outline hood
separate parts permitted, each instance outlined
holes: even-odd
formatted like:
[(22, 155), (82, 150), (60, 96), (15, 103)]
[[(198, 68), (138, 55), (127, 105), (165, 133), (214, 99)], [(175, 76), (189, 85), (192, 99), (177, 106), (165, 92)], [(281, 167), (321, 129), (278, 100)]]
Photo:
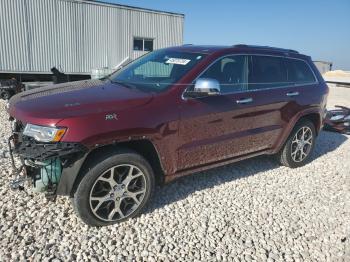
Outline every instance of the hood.
[(10, 99), (8, 111), (11, 116), (25, 123), (30, 123), (44, 125), (54, 125), (61, 120), (66, 118), (84, 116), (91, 114), (105, 112), (118, 112), (142, 105), (151, 100), (152, 94), (143, 92), (137, 89), (133, 89), (104, 80), (86, 80), (54, 85), (34, 89), (20, 93)]

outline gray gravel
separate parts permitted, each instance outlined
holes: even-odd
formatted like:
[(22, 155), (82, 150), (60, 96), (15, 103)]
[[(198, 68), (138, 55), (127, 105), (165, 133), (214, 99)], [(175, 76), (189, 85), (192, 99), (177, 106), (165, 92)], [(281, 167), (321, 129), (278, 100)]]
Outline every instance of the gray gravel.
[[(0, 261), (33, 259), (37, 261), (110, 260), (163, 261), (185, 260), (210, 261), (214, 260), (227, 261), (350, 261), (350, 137), (322, 131), (319, 137), (312, 162), (305, 167), (294, 169), (279, 167), (270, 157), (260, 157), (186, 177), (162, 188), (158, 188), (153, 201), (145, 214), (119, 225), (102, 228), (91, 228), (83, 224), (74, 214), (69, 201), (65, 198), (59, 198), (56, 203), (47, 203), (42, 195), (31, 195), (24, 192), (11, 192), (7, 185), (10, 179), (10, 161), (6, 144), (6, 138), (9, 134), (9, 128), (4, 111), (4, 104), (0, 102)], [(331, 89), (330, 103), (335, 104), (333, 93), (337, 90)], [(350, 102), (350, 88), (346, 93)]]

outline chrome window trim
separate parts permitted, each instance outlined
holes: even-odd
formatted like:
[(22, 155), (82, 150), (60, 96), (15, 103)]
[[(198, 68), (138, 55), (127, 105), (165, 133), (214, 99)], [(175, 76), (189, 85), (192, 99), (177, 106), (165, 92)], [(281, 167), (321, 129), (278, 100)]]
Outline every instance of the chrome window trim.
[[(305, 60), (298, 58), (291, 57), (279, 55), (259, 54), (240, 53), (237, 53), (233, 54), (228, 54), (221, 56), (208, 65), (193, 81), (191, 84), (192, 84), (205, 73), (208, 69), (210, 67), (218, 61), (226, 57), (239, 56), (243, 55), (250, 56), (259, 56), (278, 57), (288, 59), (300, 60), (301, 61), (305, 63), (309, 68), (314, 76), (315, 82), (304, 84), (295, 84), (287, 86), (279, 87), (274, 87), (259, 89), (245, 90), (236, 92), (232, 92), (223, 94), (221, 95), (228, 95), (244, 93), (251, 92), (255, 92), (265, 90), (279, 89), (295, 87), (306, 86), (315, 85), (319, 84), (319, 82), (314, 71), (309, 64)], [(196, 99), (194, 98), (186, 98), (184, 95), (189, 87), (187, 87), (183, 92), (181, 96), (182, 100), (192, 99)], [(208, 96), (204, 96), (200, 98), (203, 98)], [(249, 86), (249, 82), (248, 80), (248, 84)]]

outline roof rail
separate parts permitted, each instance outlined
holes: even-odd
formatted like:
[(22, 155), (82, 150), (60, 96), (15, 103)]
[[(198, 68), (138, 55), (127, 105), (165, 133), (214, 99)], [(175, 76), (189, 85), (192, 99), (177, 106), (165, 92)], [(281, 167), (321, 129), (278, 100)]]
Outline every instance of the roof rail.
[(190, 46), (194, 44), (192, 44), (184, 44), (181, 46)]
[(268, 50), (273, 50), (285, 52), (295, 53), (299, 53), (298, 51), (290, 49), (279, 48), (277, 47), (263, 46), (253, 45), (239, 44), (235, 44), (237, 45), (233, 45), (233, 47), (240, 48), (252, 48)]

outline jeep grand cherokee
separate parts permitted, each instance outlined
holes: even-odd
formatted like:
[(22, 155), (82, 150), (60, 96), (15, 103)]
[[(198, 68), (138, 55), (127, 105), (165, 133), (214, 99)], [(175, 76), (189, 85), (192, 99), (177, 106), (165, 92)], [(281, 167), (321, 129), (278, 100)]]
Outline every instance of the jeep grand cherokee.
[(9, 140), (12, 154), (18, 155), (23, 163), (19, 168), (13, 160), (13, 167), (18, 176), (11, 185), (16, 188), (24, 185), (24, 181), (30, 180), (35, 191), (44, 192), (52, 200), (59, 194), (71, 197), (77, 213), (85, 223), (95, 226), (107, 225), (122, 221), (139, 214), (149, 201), (157, 183), (166, 183), (181, 176), (263, 154), (275, 155), (281, 164), (292, 168), (299, 167), (308, 162), (324, 118), (328, 88), (309, 57), (287, 49), (242, 45), (224, 47), (187, 45), (154, 51), (138, 59), (104, 79), (61, 84), (27, 91), (14, 96), (10, 101), (8, 111), (13, 122), (13, 133)]

